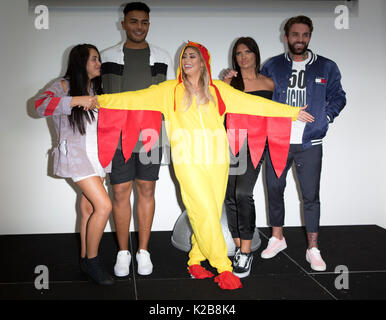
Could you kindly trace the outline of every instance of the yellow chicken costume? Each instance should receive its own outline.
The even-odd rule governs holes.
[[[197,43],[189,42],[181,52],[177,80],[170,80],[143,90],[98,96],[98,102],[100,106],[99,125],[99,135],[117,129],[120,125],[112,121],[107,121],[106,113],[119,121],[120,116],[112,115],[117,110],[151,110],[161,112],[164,116],[171,148],[174,170],[180,185],[182,197],[193,230],[192,245],[188,261],[189,271],[195,278],[202,278],[214,276],[209,271],[203,270],[196,272],[193,267],[200,268],[200,262],[208,259],[211,265],[216,268],[220,275],[215,280],[222,289],[235,289],[241,287],[241,282],[232,273],[232,265],[230,260],[227,256],[227,248],[221,228],[220,222],[227,183],[229,167],[229,152],[227,135],[224,126],[224,113],[233,113],[273,117],[291,117],[296,120],[299,109],[256,96],[246,94],[221,81],[211,79],[210,56],[206,48]],[[189,109],[184,103],[185,90],[181,75],[181,56],[188,46],[198,48],[205,61],[210,77],[210,85],[209,90],[217,103],[210,102],[206,105],[197,105],[195,96]],[[107,165],[111,159],[106,159],[103,148],[105,143],[99,143],[101,164]]]

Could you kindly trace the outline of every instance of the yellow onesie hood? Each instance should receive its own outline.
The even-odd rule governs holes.
[[[215,90],[218,103],[219,113],[221,117],[224,113],[226,109],[225,104],[222,98],[218,89],[213,83],[211,72],[211,57],[207,48],[200,44],[195,42],[189,41],[188,42],[181,51],[180,57],[179,60],[179,66],[177,70],[177,77],[178,83],[176,87],[175,88],[174,92],[176,92],[176,88],[183,82],[182,77],[182,64],[181,62],[183,53],[187,47],[193,47],[198,48],[202,56],[205,61],[206,67],[208,71],[209,75],[209,85],[213,87]],[[175,97],[174,100],[174,111],[176,110],[176,106]]]

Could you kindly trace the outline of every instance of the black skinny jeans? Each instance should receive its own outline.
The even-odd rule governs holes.
[[[226,196],[224,201],[226,209],[229,230],[233,238],[239,238],[243,240],[252,240],[255,228],[255,222],[256,216],[253,196],[253,192],[260,170],[261,165],[264,160],[264,151],[259,163],[255,169],[253,165],[248,147],[246,160],[247,162],[247,167],[246,172],[240,175],[229,175]],[[237,163],[230,165],[230,169],[239,166],[240,161],[245,161],[245,152],[244,155],[244,159],[240,159]]]

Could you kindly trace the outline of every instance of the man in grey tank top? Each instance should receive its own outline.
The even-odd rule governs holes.
[[[138,220],[139,246],[136,255],[139,275],[150,275],[153,268],[148,247],[155,207],[155,185],[159,174],[162,152],[161,144],[158,140],[147,155],[144,147],[141,130],[150,129],[154,132],[160,130],[162,119],[161,114],[149,111],[129,111],[127,115],[126,125],[130,130],[130,136],[125,138],[125,150],[131,149],[132,153],[129,159],[125,158],[122,151],[122,136],[117,143],[117,148],[112,163],[112,171],[109,178],[113,189],[113,213],[119,247],[114,272],[116,276],[123,277],[129,275],[131,256],[128,247],[129,233],[131,217],[131,205],[130,198],[134,185],[138,196],[137,210]],[[147,42],[146,37],[150,26],[149,15],[150,9],[146,4],[139,2],[127,3],[123,11],[124,17],[122,28],[126,33],[127,40],[102,52],[102,78],[104,93],[112,93],[142,89],[169,79],[174,79],[174,72],[170,56],[166,51]],[[150,159],[150,163],[144,163],[143,158]]]

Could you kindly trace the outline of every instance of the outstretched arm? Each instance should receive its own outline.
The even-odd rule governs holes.
[[[130,158],[132,150],[138,138],[139,128],[137,128],[137,136],[134,129],[127,125],[128,113],[132,114],[132,110],[137,111],[153,111],[158,114],[149,117],[158,117],[161,122],[161,116],[158,112],[164,113],[166,118],[167,107],[171,104],[174,86],[175,82],[171,81],[166,81],[158,85],[154,85],[146,89],[135,91],[112,94],[107,94],[98,96],[99,117],[98,120],[98,140],[99,158],[103,167],[107,166],[113,158],[121,133],[122,131],[122,148],[126,161]],[[135,141],[132,145],[133,138]],[[153,112],[147,112],[148,114]]]
[[[226,113],[232,113],[245,114],[270,117],[290,117],[294,120],[309,121],[309,122],[313,121],[313,117],[311,115],[304,111],[306,107],[299,108],[279,103],[257,96],[245,93],[233,88],[221,81],[216,81],[215,84],[219,89],[226,106]]]
[[[96,102],[96,98],[91,96],[84,96],[74,97],[66,96],[65,91],[66,91],[62,80],[58,79],[41,95],[36,99],[35,104],[35,109],[37,114],[41,117],[45,117],[58,115],[62,114],[66,115],[70,115],[72,107],[83,107],[86,111],[95,107]]]
[[[168,88],[172,87],[166,83],[170,81],[166,81],[158,85],[153,85],[146,89],[139,90],[135,91],[129,91],[120,93],[99,95],[97,98],[99,107],[104,109],[127,110],[139,110],[158,111],[164,113],[166,110],[167,104],[166,97],[167,99]]]

